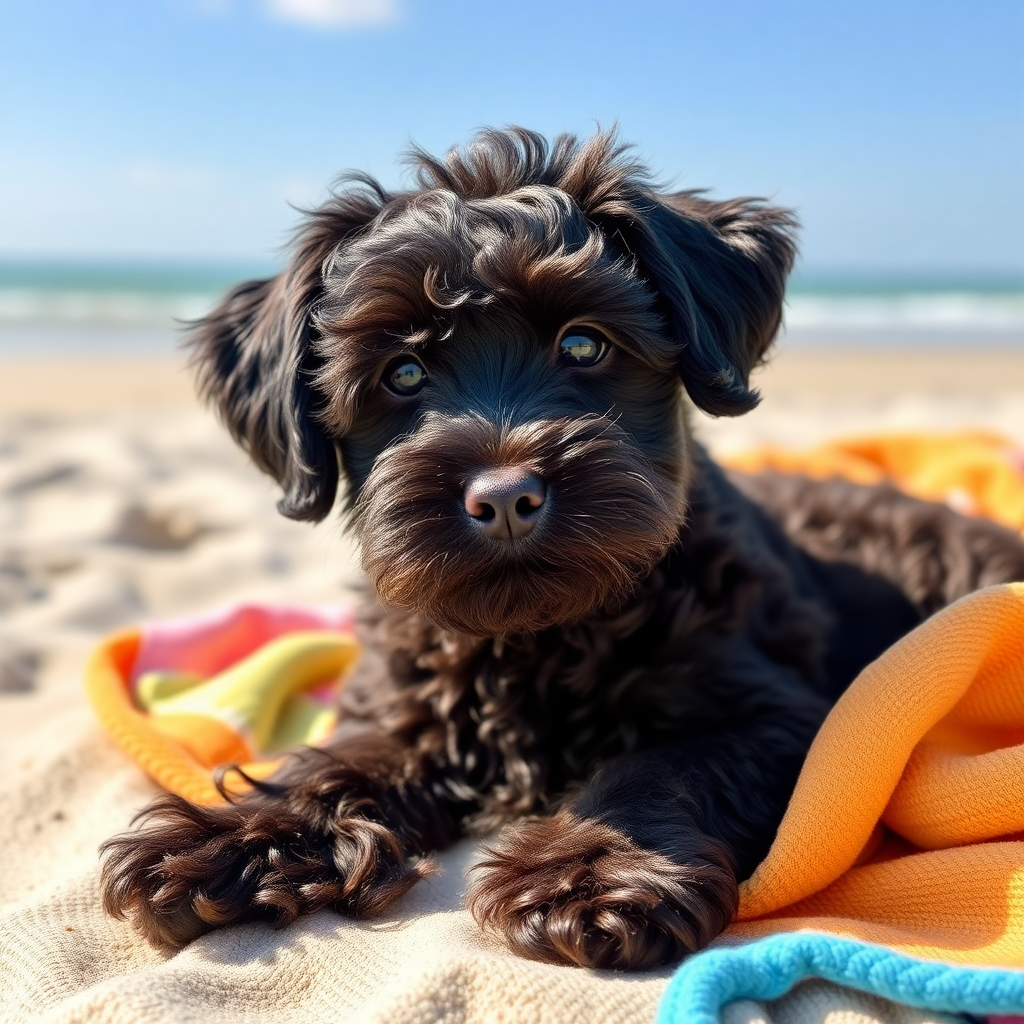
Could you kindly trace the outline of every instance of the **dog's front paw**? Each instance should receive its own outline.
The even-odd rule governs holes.
[[[552,817],[526,820],[508,828],[478,867],[468,900],[477,922],[503,936],[514,952],[532,959],[597,968],[641,970],[676,961],[706,945],[729,924],[738,902],[737,881],[728,856],[711,838],[701,835],[694,845],[700,853],[680,864],[664,855],[642,849],[621,832],[599,821],[582,819],[566,810]]]
[[[199,808],[176,796],[166,796],[156,801],[144,814],[142,827],[105,842],[102,884],[104,909],[117,918],[128,918],[150,941],[180,947],[213,928],[245,921],[262,920],[282,928],[298,916],[327,906],[351,916],[364,917],[378,913],[410,887],[428,868],[408,864],[399,840],[384,824],[356,817],[342,817],[315,823],[280,806],[262,807],[258,802]]]

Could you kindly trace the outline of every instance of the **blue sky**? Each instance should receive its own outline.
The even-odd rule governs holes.
[[[287,203],[314,204],[340,169],[366,168],[391,184],[402,180],[397,156],[411,138],[434,151],[466,139],[478,125],[520,123],[551,133],[617,123],[659,176],[682,187],[707,186],[717,195],[758,194],[797,208],[803,223],[803,271],[1024,275],[1024,2],[1017,0],[678,0],[674,3],[438,0],[0,0],[0,257],[271,261],[297,217]]]

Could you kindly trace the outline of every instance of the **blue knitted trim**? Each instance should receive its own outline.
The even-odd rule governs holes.
[[[885,948],[827,935],[806,933],[789,933],[772,936],[742,946],[710,949],[687,959],[672,977],[660,1004],[655,1024],[718,1024],[721,1006],[737,999],[771,1000],[780,997],[805,978],[819,978],[922,1009],[981,1015],[1024,1013],[1024,971],[960,966],[915,959]]]

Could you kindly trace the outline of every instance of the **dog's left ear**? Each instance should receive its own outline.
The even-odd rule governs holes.
[[[645,274],[661,295],[671,325],[680,343],[680,373],[688,394],[698,407],[714,415],[739,415],[757,406],[760,395],[748,385],[751,370],[762,360],[780,325],[786,280],[795,258],[795,217],[787,210],[769,207],[756,200],[709,201],[692,192],[655,196],[641,207],[637,218],[620,230]]]

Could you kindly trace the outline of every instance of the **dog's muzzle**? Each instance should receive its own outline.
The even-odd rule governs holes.
[[[685,510],[682,480],[652,463],[637,442],[614,421],[595,415],[533,421],[511,426],[468,415],[427,419],[417,431],[399,439],[378,457],[354,507],[364,569],[384,602],[415,610],[447,629],[484,637],[536,632],[552,625],[576,622],[607,602],[620,600],[655,565],[675,539]]]

